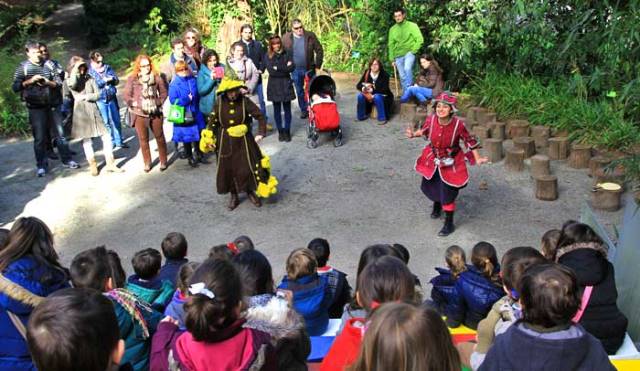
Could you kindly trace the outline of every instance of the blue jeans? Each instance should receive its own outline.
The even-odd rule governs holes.
[[[273,108],[273,112],[275,121],[278,131],[285,130],[290,130],[291,122],[292,118],[291,109],[291,104],[290,100],[285,102],[272,102]],[[285,118],[284,125],[283,127],[282,122],[281,109],[284,108],[284,114]]]
[[[305,99],[304,81],[306,70],[304,67],[296,67],[292,74],[292,78],[294,83],[295,88],[299,107],[301,112],[307,111],[308,104]],[[315,75],[315,71],[310,71],[310,79]]]
[[[122,141],[121,126],[119,110],[118,105],[116,99],[106,102],[100,100],[96,102],[105,125],[107,128],[111,136],[113,146],[122,146]]]
[[[410,51],[406,55],[394,58],[398,72],[403,90],[404,91],[408,88],[413,84],[413,68],[415,60],[415,56]]]
[[[400,103],[405,103],[412,97],[416,97],[420,103],[424,103],[433,97],[432,90],[431,88],[427,88],[418,86],[411,86],[404,90],[402,96],[400,99]]]
[[[368,102],[362,93],[359,93],[357,97],[357,120],[363,120],[367,119],[368,115],[371,111],[372,104],[375,104],[378,116],[378,121],[387,121],[387,116],[385,110],[384,99],[384,95],[380,94],[374,94],[374,98],[372,103]]]
[[[258,84],[256,85],[255,90],[256,93],[258,97],[260,109],[261,112],[264,116],[265,120],[267,120],[267,113],[265,101],[264,99],[263,84],[262,80],[260,79]]]

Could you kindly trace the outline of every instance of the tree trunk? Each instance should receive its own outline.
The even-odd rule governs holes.
[[[515,137],[513,140],[514,148],[518,148],[523,150],[525,154],[525,158],[528,158],[532,156],[536,153],[535,143],[533,138],[531,137]]]
[[[550,175],[550,160],[548,156],[538,154],[531,157],[531,176],[535,179],[541,176]]]
[[[525,154],[524,150],[516,148],[510,148],[506,150],[505,167],[509,171],[519,172],[524,170],[524,164]]]
[[[591,202],[593,207],[600,210],[611,211],[616,211],[620,208],[621,202],[621,196],[623,192],[623,188],[617,184],[613,183],[620,188],[610,190],[606,189],[596,186],[593,190],[591,196]]]
[[[554,201],[558,198],[558,194],[557,177],[553,175],[545,175],[535,178],[536,185],[535,188],[535,197],[540,200],[550,201]]]
[[[588,168],[591,157],[591,146],[582,144],[573,144],[572,147],[571,153],[569,157],[568,164],[570,167],[578,169]]]
[[[505,133],[506,124],[503,122],[495,122],[490,125],[491,132],[491,138],[503,140],[506,138],[506,131]]]
[[[495,163],[501,161],[503,157],[503,141],[499,139],[490,138],[485,140],[484,145],[488,158],[491,163]]]
[[[548,152],[550,160],[563,160],[567,158],[568,147],[569,145],[569,141],[567,137],[555,137],[549,139],[549,152]]]

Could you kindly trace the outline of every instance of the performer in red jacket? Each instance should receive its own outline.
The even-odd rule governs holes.
[[[421,188],[424,194],[434,202],[431,217],[435,219],[440,217],[443,209],[445,213],[445,224],[438,234],[440,236],[446,236],[454,232],[453,217],[456,205],[455,200],[460,189],[465,187],[469,179],[465,159],[469,160],[471,164],[482,164],[488,161],[487,157],[482,157],[477,150],[479,143],[476,137],[471,135],[466,128],[464,122],[455,116],[457,99],[451,93],[445,92],[440,94],[434,99],[435,113],[427,117],[422,128],[416,131],[410,127],[406,129],[406,137],[411,138],[424,136],[427,143],[415,165],[415,170],[423,176]],[[460,145],[461,140],[469,151],[466,155]]]

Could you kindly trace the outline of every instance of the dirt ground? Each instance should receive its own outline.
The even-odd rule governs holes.
[[[373,121],[355,122],[355,76],[335,75],[338,85],[338,101],[345,138],[344,147],[334,148],[327,136],[323,136],[319,148],[312,150],[306,147],[306,122],[297,118],[299,111],[294,110],[293,139],[291,143],[279,143],[276,135],[268,136],[260,145],[271,158],[273,171],[280,181],[279,193],[258,209],[243,197],[241,205],[233,213],[226,210],[227,197],[215,192],[215,163],[193,169],[174,155],[167,171],[161,174],[157,166],[148,174],[144,173],[134,131],[128,127],[123,131],[131,148],[118,151],[116,155],[125,173],[90,176],[80,143],[74,142],[72,146],[82,167],[78,170],[63,169],[58,161],[52,161],[50,175],[37,179],[31,140],[0,140],[0,225],[7,227],[19,216],[33,215],[41,218],[52,228],[63,262],[69,264],[73,256],[84,249],[103,244],[118,251],[128,271],[133,252],[146,247],[159,248],[163,236],[172,231],[184,232],[189,242],[189,258],[202,261],[211,246],[229,241],[240,234],[247,234],[270,259],[276,276],[283,274],[284,261],[292,249],[305,246],[314,237],[328,238],[332,247],[331,264],[353,276],[361,249],[373,243],[403,243],[411,252],[410,268],[425,282],[435,273],[433,267],[444,264],[443,253],[450,244],[457,244],[469,251],[474,243],[483,240],[492,242],[501,253],[511,247],[523,245],[538,246],[541,235],[550,228],[558,228],[566,219],[578,219],[589,197],[591,182],[586,170],[571,169],[562,161],[552,163],[552,172],[559,177],[559,200],[551,202],[537,201],[533,195],[533,183],[528,171],[508,174],[501,163],[472,167],[470,184],[460,193],[455,233],[446,238],[436,237],[443,221],[429,219],[430,205],[419,189],[420,177],[412,168],[424,144],[422,139],[407,140],[402,134],[406,124],[396,117],[383,127]],[[611,232],[620,221],[622,213],[597,212],[598,216]],[[478,189],[481,181],[487,182],[487,190]]]

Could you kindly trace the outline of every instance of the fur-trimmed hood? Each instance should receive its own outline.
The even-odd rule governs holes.
[[[246,312],[246,316],[247,321],[244,326],[245,327],[256,329],[270,334],[276,340],[298,337],[301,330],[305,330],[305,324],[302,317],[290,307],[286,300],[279,297],[273,296],[265,305],[250,307]]]

